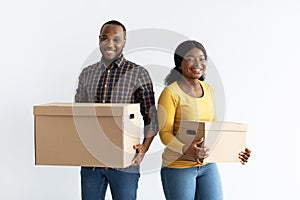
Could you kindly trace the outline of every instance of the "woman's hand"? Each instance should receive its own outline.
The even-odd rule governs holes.
[[[247,148],[245,148],[245,151],[241,151],[239,154],[239,157],[240,161],[243,165],[247,163],[248,161],[249,156],[250,158],[251,150]]]
[[[192,144],[188,145],[187,144],[183,146],[183,150],[184,154],[190,155],[194,156],[194,157],[198,163],[203,163],[203,160],[209,156],[209,149],[206,147],[201,147],[204,140],[204,138],[200,138],[202,139],[192,142]]]

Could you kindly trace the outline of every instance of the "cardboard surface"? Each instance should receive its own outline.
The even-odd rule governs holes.
[[[212,122],[202,121],[181,121],[179,131],[176,137],[182,142],[186,144],[191,144],[193,141],[200,140],[203,136],[204,140],[204,146],[209,147],[209,157],[204,160],[204,162],[240,162],[239,155],[238,155],[240,151],[244,151],[246,146],[246,141],[247,125],[242,123],[229,122],[221,121]],[[192,156],[184,155],[180,159],[187,160],[195,160]]]
[[[135,155],[135,151],[132,146],[140,143],[140,104],[122,104],[78,103],[51,103],[34,106],[35,162],[36,165],[52,165],[75,166],[101,166],[117,168],[122,168],[130,166],[131,162]]]

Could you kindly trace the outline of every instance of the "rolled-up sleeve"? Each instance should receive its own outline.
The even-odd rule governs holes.
[[[155,98],[153,88],[153,84],[151,79],[147,71],[147,70],[140,66],[139,71],[138,85],[139,91],[138,93],[140,105],[140,110],[143,117],[145,129],[144,128],[145,132],[149,130],[149,129],[153,131],[157,134],[158,130],[157,113],[157,111],[155,105]]]

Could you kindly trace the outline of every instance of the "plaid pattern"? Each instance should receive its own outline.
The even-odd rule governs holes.
[[[146,69],[127,60],[122,56],[113,63],[111,68],[109,69],[101,61],[85,68],[83,70],[79,77],[79,82],[75,97],[75,102],[82,103],[140,103],[140,110],[144,120],[145,130],[151,129],[156,133],[158,130],[157,115],[156,111],[153,87],[151,79]]]

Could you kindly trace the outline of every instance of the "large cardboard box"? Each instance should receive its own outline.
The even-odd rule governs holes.
[[[204,141],[203,145],[209,148],[209,156],[203,162],[240,162],[239,155],[238,155],[240,151],[244,151],[246,146],[246,142],[247,124],[231,122],[221,121],[181,121],[179,131],[177,137],[180,141],[186,144],[190,144],[194,141],[201,139],[203,136]],[[184,155],[180,159],[189,160],[195,160],[192,156]]]
[[[52,165],[75,166],[101,166],[117,168],[129,167],[136,153],[132,146],[140,143],[140,108],[139,104],[110,104],[88,103],[50,103],[48,104],[38,105],[34,106],[34,123],[35,145],[35,165]]]

